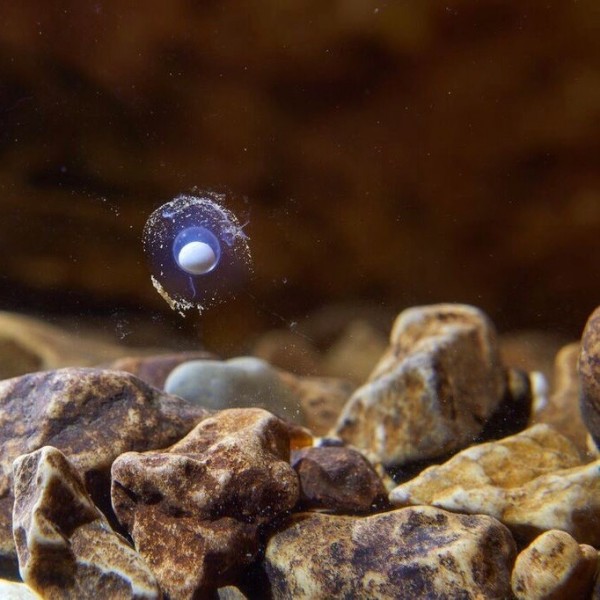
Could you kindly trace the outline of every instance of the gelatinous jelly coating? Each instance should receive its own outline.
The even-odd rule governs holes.
[[[182,314],[193,307],[200,311],[231,296],[250,270],[250,254],[246,236],[235,215],[221,205],[226,195],[213,192],[203,192],[198,195],[182,195],[160,207],[151,214],[146,223],[143,234],[143,245],[152,270],[152,281],[157,290],[172,308]]]

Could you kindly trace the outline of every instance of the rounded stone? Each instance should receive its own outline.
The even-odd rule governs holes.
[[[167,393],[179,396],[189,401],[209,409],[220,410],[228,408],[241,408],[260,407],[286,418],[299,422],[302,420],[298,397],[283,383],[276,369],[263,360],[252,357],[238,357],[227,361],[209,360],[195,360],[184,363],[175,368],[166,379],[164,388]]]

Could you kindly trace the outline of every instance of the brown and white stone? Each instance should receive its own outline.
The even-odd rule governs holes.
[[[518,600],[548,600],[581,599],[590,598],[598,563],[598,551],[590,545],[580,544],[565,531],[551,530],[540,535],[518,555],[512,572],[512,591]]]
[[[570,533],[581,543],[600,544],[600,523],[595,516],[600,509],[600,461],[582,465],[577,450],[568,439],[546,425],[537,425],[519,434],[497,442],[474,446],[463,451],[442,465],[430,467],[415,478],[396,487],[390,494],[391,504],[399,506],[427,504],[458,512],[490,515],[505,523],[519,539],[529,541],[538,534],[549,529],[562,529]]]
[[[25,582],[43,597],[51,599],[109,598],[113,599],[144,598],[160,598],[160,592],[155,577],[142,559],[123,538],[112,530],[106,518],[96,507],[86,491],[84,483],[76,469],[58,449],[47,446],[32,453],[21,456],[14,461],[14,489],[15,497],[13,532],[18,554],[20,574]]]
[[[297,475],[289,464],[289,435],[287,425],[264,409],[230,409],[219,412],[204,420],[182,440],[167,450],[140,454],[131,452],[121,455],[112,465],[112,500],[115,513],[131,535],[138,550],[151,566],[162,588],[173,598],[191,598],[231,583],[236,572],[253,560],[258,549],[258,527],[294,508],[299,496],[299,485]]]
[[[298,475],[300,482],[300,502],[303,509],[323,509],[336,513],[352,513],[369,512],[387,505],[387,494],[382,481],[368,461],[356,450],[344,447],[311,447],[294,452],[292,456],[292,464]]]
[[[12,487],[12,462],[19,456],[36,450],[46,445],[52,445],[64,453],[84,478],[87,488],[102,510],[109,512],[110,467],[113,460],[120,454],[129,450],[143,450],[165,447],[182,438],[207,412],[179,398],[165,394],[125,372],[83,368],[66,368],[60,370],[30,374],[0,382],[0,510],[0,569],[7,574],[14,573],[16,566],[16,556],[12,535],[11,516],[13,504]]]
[[[482,432],[484,425],[497,409],[505,392],[505,376],[500,362],[494,327],[485,315],[473,306],[443,304],[409,309],[400,314],[392,329],[389,347],[378,363],[366,384],[356,390],[347,403],[333,431],[350,445],[376,453],[385,465],[396,465],[441,456],[466,446]]]
[[[600,448],[600,307],[597,307],[589,318],[585,326],[581,342],[581,349],[578,365],[581,389],[580,404],[584,423],[591,434],[597,447]]]
[[[302,513],[294,515],[287,527],[270,538],[265,553],[264,565],[272,599],[355,598],[504,598],[510,595],[510,571],[516,552],[515,544],[508,530],[495,519],[484,516],[455,515],[433,507],[411,507],[366,517],[335,516],[318,513]]]

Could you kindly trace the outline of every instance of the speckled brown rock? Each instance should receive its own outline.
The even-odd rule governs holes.
[[[456,515],[431,507],[413,507],[367,517],[349,517],[310,513],[295,514],[287,528],[271,537],[266,548],[264,563],[273,599],[354,598],[504,598],[510,594],[510,571],[516,552],[515,544],[508,530],[494,519],[483,516]]]
[[[342,379],[323,377],[301,377],[279,370],[279,375],[283,381],[299,399],[300,408],[303,415],[303,421],[310,430],[317,436],[324,435],[329,432],[336,422],[342,410],[355,388],[354,384],[349,381]]]
[[[540,535],[525,549],[517,557],[511,578],[513,594],[520,600],[556,600],[589,598],[591,593],[598,564],[598,551],[589,545],[581,545],[566,532],[557,530],[551,530]]]
[[[297,475],[289,464],[289,438],[287,426],[272,414],[262,409],[232,409],[222,411],[204,420],[182,440],[164,452],[124,453],[112,465],[112,503],[118,518],[130,533],[138,550],[151,566],[162,588],[173,598],[190,598],[229,583],[238,569],[252,561],[258,548],[257,527],[291,509],[298,501],[299,487]]]
[[[122,537],[113,532],[106,518],[96,507],[86,491],[84,483],[77,471],[58,449],[48,446],[32,453],[21,456],[14,463],[14,484],[15,498],[13,532],[19,558],[19,566],[22,579],[46,599],[63,599],[100,598],[123,599],[136,598],[159,599],[160,593],[155,577],[141,558]]]
[[[579,358],[579,372],[581,388],[580,405],[584,423],[591,434],[596,444],[600,449],[600,307],[598,307],[588,319],[581,339],[581,352]]]
[[[548,397],[546,405],[535,412],[532,418],[532,423],[546,423],[552,426],[558,431],[569,438],[583,454],[587,454],[587,445],[586,440],[588,432],[581,415],[580,404],[580,380],[577,366],[581,347],[579,342],[566,345],[555,356],[552,392]]]
[[[124,372],[82,368],[66,368],[60,370],[31,374],[0,382],[0,517],[0,570],[5,573],[15,572],[16,556],[12,537],[11,518],[13,499],[11,489],[12,461],[20,455],[34,451],[46,445],[52,445],[63,452],[84,478],[88,490],[101,509],[109,513],[109,472],[112,461],[120,454],[129,450],[143,450],[165,447],[182,438],[207,412],[200,408],[192,406],[183,400],[160,392],[133,376]]]
[[[387,493],[380,478],[369,463],[358,451],[343,447],[311,447],[294,452],[292,456],[292,465],[298,474],[300,482],[300,506],[305,509],[325,509],[335,513],[370,512],[387,504]]]
[[[334,433],[351,445],[378,454],[385,465],[395,465],[440,456],[463,447],[481,433],[485,423],[497,409],[504,395],[505,381],[498,354],[494,328],[482,312],[470,306],[449,304],[442,304],[405,310],[396,320],[390,338],[390,346],[375,368],[368,382],[357,390],[348,401],[334,429]]]
[[[493,516],[507,525],[520,540],[529,541],[541,532],[551,529],[564,529],[580,542],[595,545],[600,543],[600,524],[596,516],[600,508],[600,461],[582,465],[577,450],[568,439],[546,425],[537,425],[521,433],[501,441],[471,447],[463,451],[442,465],[430,467],[414,479],[398,486],[390,494],[390,501],[397,506],[430,504],[452,511]]]
[[[165,381],[170,372],[178,365],[191,360],[206,359],[215,359],[214,355],[205,351],[199,351],[193,352],[185,352],[145,356],[126,356],[115,360],[105,365],[107,369],[114,370],[120,370],[128,372],[134,375],[148,384],[159,389],[163,389]]]

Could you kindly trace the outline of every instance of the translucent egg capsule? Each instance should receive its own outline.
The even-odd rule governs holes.
[[[222,205],[226,195],[203,191],[201,195],[182,195],[165,204],[153,212],[147,220],[143,234],[143,245],[152,270],[151,280],[156,289],[169,305],[183,315],[186,310],[196,308],[200,311],[231,296],[250,269],[250,254],[246,236],[236,217]]]

